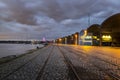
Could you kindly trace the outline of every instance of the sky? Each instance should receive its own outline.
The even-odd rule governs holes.
[[[100,24],[106,19],[114,14],[119,13],[120,11],[120,0],[0,0],[0,39],[4,40],[9,39],[29,39],[27,40],[33,39],[42,40],[43,37],[47,39],[48,40],[52,40],[61,37],[66,36],[72,34],[76,32],[80,32],[83,29],[85,29],[89,27],[90,25],[95,24]],[[90,24],[88,21],[90,18]]]

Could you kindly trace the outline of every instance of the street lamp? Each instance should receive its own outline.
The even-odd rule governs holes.
[[[58,40],[60,44],[62,40],[62,39],[60,37]]]
[[[67,44],[67,38],[65,36],[65,44]]]
[[[84,30],[84,34],[86,37],[87,33],[87,30]]]
[[[79,35],[75,34],[75,45],[77,45],[78,36]]]

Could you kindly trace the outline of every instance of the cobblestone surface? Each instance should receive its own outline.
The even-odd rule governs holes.
[[[72,46],[72,49],[69,45],[68,47],[63,46],[65,47],[61,47],[64,52],[74,66],[76,70],[76,71],[81,79],[84,80],[120,80],[120,73],[119,66],[120,68],[119,63],[119,59],[118,59],[114,57],[109,55],[109,50],[107,53],[101,52],[95,52],[94,47],[84,47],[86,48],[78,46]],[[83,50],[82,48],[83,48],[84,48]]]
[[[20,58],[17,59],[11,62],[1,65],[0,66],[0,80],[35,80],[35,79],[38,74],[39,70],[43,64],[45,60],[45,59],[49,53],[49,50],[50,52],[51,48],[44,48],[42,49],[37,51],[31,54],[29,54]],[[13,72],[15,73],[12,73]]]
[[[25,56],[20,57],[7,63],[1,64],[0,67],[0,80],[76,80],[75,76],[73,76],[74,74],[70,68],[70,66],[68,63],[72,64],[73,67],[77,74],[81,80],[120,80],[118,79],[113,79],[109,76],[111,76],[104,72],[105,69],[107,73],[111,72],[113,74],[119,74],[120,72],[118,69],[119,66],[116,65],[120,63],[113,64],[115,63],[115,61],[111,61],[110,63],[111,57],[109,60],[109,57],[107,55],[105,56],[101,54],[101,56],[99,53],[99,56],[96,54],[89,55],[89,53],[85,53],[84,50],[77,48],[79,49],[72,47],[74,48],[66,47],[60,47],[60,49],[55,45],[51,46],[48,46],[44,48],[34,52],[35,53],[25,55]],[[65,59],[68,58],[69,62]],[[118,76],[117,76],[118,78],[120,77]],[[63,56],[64,53],[64,58]],[[107,60],[106,58],[107,56]]]
[[[43,66],[49,55],[53,47],[53,46],[48,47],[50,48],[45,48],[31,54],[29,54],[20,58],[17,59],[11,62],[1,65],[0,64],[0,69],[3,71],[0,71],[1,75],[1,76],[0,80],[36,80],[39,75],[40,72],[43,67]],[[58,49],[59,48],[55,47],[54,48],[50,57],[46,65],[40,78],[40,80],[70,80],[69,73],[68,75],[69,71],[69,70],[67,66],[64,61],[64,59],[62,55]]]
[[[105,74],[90,63],[89,62],[89,57],[88,57],[84,55],[83,56],[77,55],[76,56],[75,51],[61,47],[64,53],[69,59],[74,66],[76,70],[76,71],[81,79],[82,80],[105,80]]]
[[[52,55],[51,56],[50,60],[48,61],[47,66],[46,66],[43,74],[40,80],[70,80],[70,78],[68,74],[69,72],[67,71],[69,71],[67,66],[64,61],[64,59],[57,47],[55,47],[55,48]]]

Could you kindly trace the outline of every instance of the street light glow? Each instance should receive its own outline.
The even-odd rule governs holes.
[[[102,38],[103,41],[107,41],[110,42],[112,41],[112,37],[109,35],[103,35]]]
[[[109,35],[103,35],[102,38],[112,39],[110,38],[113,38]]]
[[[84,35],[87,35],[87,30],[84,30]]]
[[[78,37],[76,33],[75,36],[76,39]]]
[[[88,39],[92,39],[92,36],[87,36],[84,38]]]

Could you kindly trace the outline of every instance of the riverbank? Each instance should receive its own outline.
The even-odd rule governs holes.
[[[27,52],[29,50],[36,49],[37,45],[38,47],[42,47],[45,45],[39,44],[0,44],[0,58],[12,55],[20,55]]]
[[[23,53],[16,55],[10,55],[3,57],[0,58],[0,64],[6,63],[13,60],[26,55],[29,54],[30,54],[44,47],[45,46],[41,46],[41,47],[33,49],[28,50],[24,53]]]

